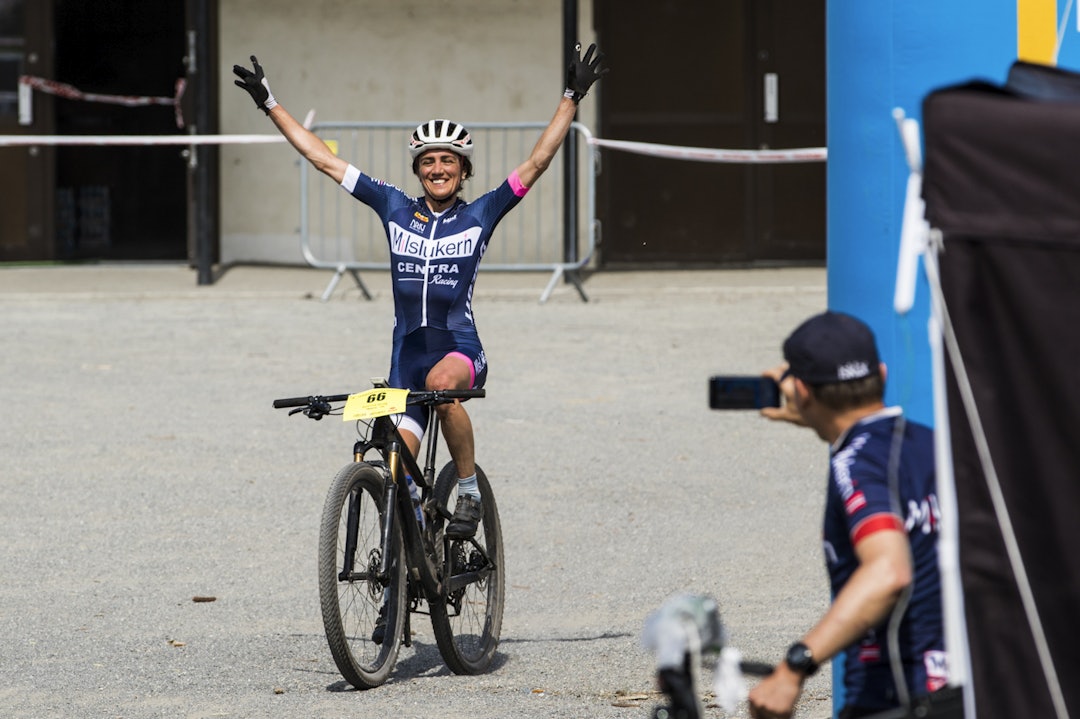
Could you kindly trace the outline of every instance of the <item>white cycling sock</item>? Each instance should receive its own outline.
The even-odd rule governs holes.
[[[458,483],[458,491],[459,495],[469,495],[477,499],[480,499],[480,492],[478,486],[476,473],[466,478],[459,478]]]

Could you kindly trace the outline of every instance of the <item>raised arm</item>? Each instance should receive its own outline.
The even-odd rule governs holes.
[[[540,137],[529,156],[517,169],[518,176],[525,187],[531,187],[547,169],[566,136],[575,116],[579,101],[587,94],[590,86],[610,70],[602,65],[603,53],[597,52],[595,44],[589,47],[583,59],[580,55],[580,45],[576,48],[575,55],[568,68],[566,90],[551,121]]]
[[[248,92],[252,97],[257,107],[269,116],[277,128],[293,147],[317,169],[340,183],[344,177],[348,163],[335,155],[324,142],[290,115],[274,98],[263,70],[256,57],[251,55],[254,71],[235,64],[232,72],[239,78],[234,83]]]

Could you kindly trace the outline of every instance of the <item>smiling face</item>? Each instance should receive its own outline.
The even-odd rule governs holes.
[[[447,150],[437,149],[425,153],[417,158],[415,171],[421,182],[429,207],[436,212],[444,210],[453,204],[465,178],[465,173],[461,157],[455,153]]]

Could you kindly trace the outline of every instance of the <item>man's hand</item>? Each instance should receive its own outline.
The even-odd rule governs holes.
[[[246,90],[252,97],[257,107],[268,114],[273,107],[277,105],[277,102],[272,94],[263,69],[253,54],[250,58],[254,67],[254,72],[241,65],[234,65],[233,72],[239,79],[235,80],[234,84]]]
[[[761,410],[762,415],[773,420],[787,421],[800,426],[807,426],[799,411],[795,399],[795,379],[791,376],[783,377],[789,365],[784,363],[763,372],[763,375],[771,378],[778,383],[782,399],[781,406],[777,408],[767,407]]]
[[[610,68],[602,67],[602,63],[604,56],[602,52],[597,52],[595,43],[590,45],[583,59],[580,55],[580,43],[575,48],[574,56],[567,70],[566,91],[565,95],[571,99],[577,104],[588,92],[591,86],[602,76],[608,72]]]
[[[750,715],[753,719],[787,719],[792,716],[796,702],[802,690],[802,677],[788,668],[786,664],[781,663],[772,674],[765,678],[750,691],[748,699],[749,703]]]

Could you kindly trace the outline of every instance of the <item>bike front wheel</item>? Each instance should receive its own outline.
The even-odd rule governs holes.
[[[395,531],[388,550],[383,547],[384,509],[384,474],[378,469],[363,462],[346,465],[334,479],[324,505],[319,538],[319,590],[324,629],[333,658],[343,677],[358,689],[375,688],[386,681],[395,664],[402,640],[406,606],[405,565],[399,531]],[[382,572],[383,556],[389,550],[390,572]]]
[[[438,646],[447,666],[456,674],[478,674],[487,670],[493,660],[500,639],[504,600],[504,579],[505,567],[500,520],[492,489],[482,469],[477,466],[476,471],[483,510],[483,515],[474,538],[466,540],[448,540],[443,533],[445,522],[439,517],[435,537],[444,549],[444,595],[442,600],[431,604],[431,618]],[[444,467],[436,481],[434,490],[437,501],[450,508],[456,503],[458,477],[455,465],[452,461]]]

